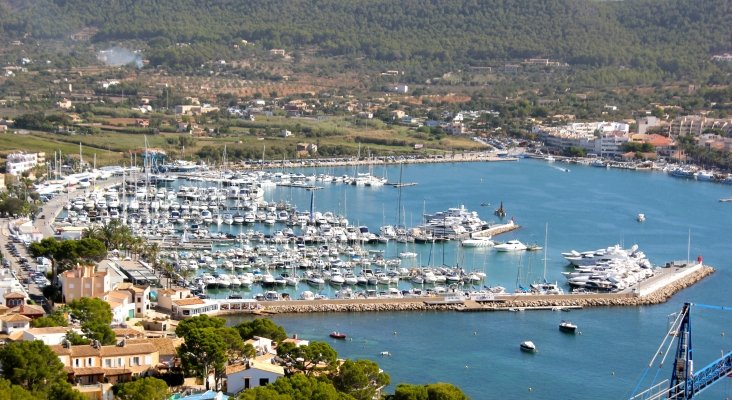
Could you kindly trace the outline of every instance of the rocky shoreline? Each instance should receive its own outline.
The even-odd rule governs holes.
[[[704,266],[697,271],[668,285],[646,296],[637,296],[631,293],[611,294],[589,294],[543,295],[539,296],[523,295],[501,296],[498,301],[487,303],[478,303],[472,300],[467,300],[462,303],[446,304],[435,301],[426,302],[425,299],[380,299],[302,302],[298,301],[278,302],[268,302],[258,311],[262,314],[289,314],[312,313],[349,312],[387,312],[410,311],[492,311],[525,309],[572,308],[622,306],[638,306],[658,304],[668,301],[674,294],[694,284],[715,272],[715,268]]]

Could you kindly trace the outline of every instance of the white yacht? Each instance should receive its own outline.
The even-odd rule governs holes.
[[[495,243],[492,241],[490,237],[474,237],[476,238],[465,239],[460,242],[463,247],[489,247],[494,246]]]
[[[503,252],[522,251],[527,249],[526,245],[517,240],[510,240],[506,242],[501,244],[499,244],[494,246],[495,250]]]

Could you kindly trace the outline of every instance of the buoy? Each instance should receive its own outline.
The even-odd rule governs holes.
[[[615,374],[614,370],[613,372],[612,370],[611,375],[614,376]]]

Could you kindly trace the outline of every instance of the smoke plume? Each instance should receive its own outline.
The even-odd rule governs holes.
[[[142,55],[137,51],[134,52],[124,48],[118,47],[114,47],[109,49],[100,51],[97,55],[98,60],[110,66],[121,66],[130,64],[134,64],[138,68],[142,68],[143,64],[142,59]]]

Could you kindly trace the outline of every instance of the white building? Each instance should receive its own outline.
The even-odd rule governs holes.
[[[16,176],[39,165],[39,153],[15,153],[7,155],[6,168],[6,172],[12,175]]]
[[[28,297],[23,287],[16,277],[12,274],[10,270],[6,268],[2,268],[4,269],[0,269],[0,301],[2,301],[2,305],[10,307],[6,302],[6,298],[9,293],[14,292],[21,293]]]
[[[27,341],[32,341],[36,340],[41,341],[45,344],[50,346],[53,345],[61,345],[65,339],[66,335],[72,328],[64,327],[46,327],[42,328],[31,328],[24,331],[20,340]],[[81,332],[77,330],[77,334]]]
[[[267,385],[286,375],[282,366],[272,364],[271,362],[265,361],[250,360],[248,363],[244,364],[230,366],[226,368],[227,384],[226,392],[230,394],[235,394],[244,390]]]

